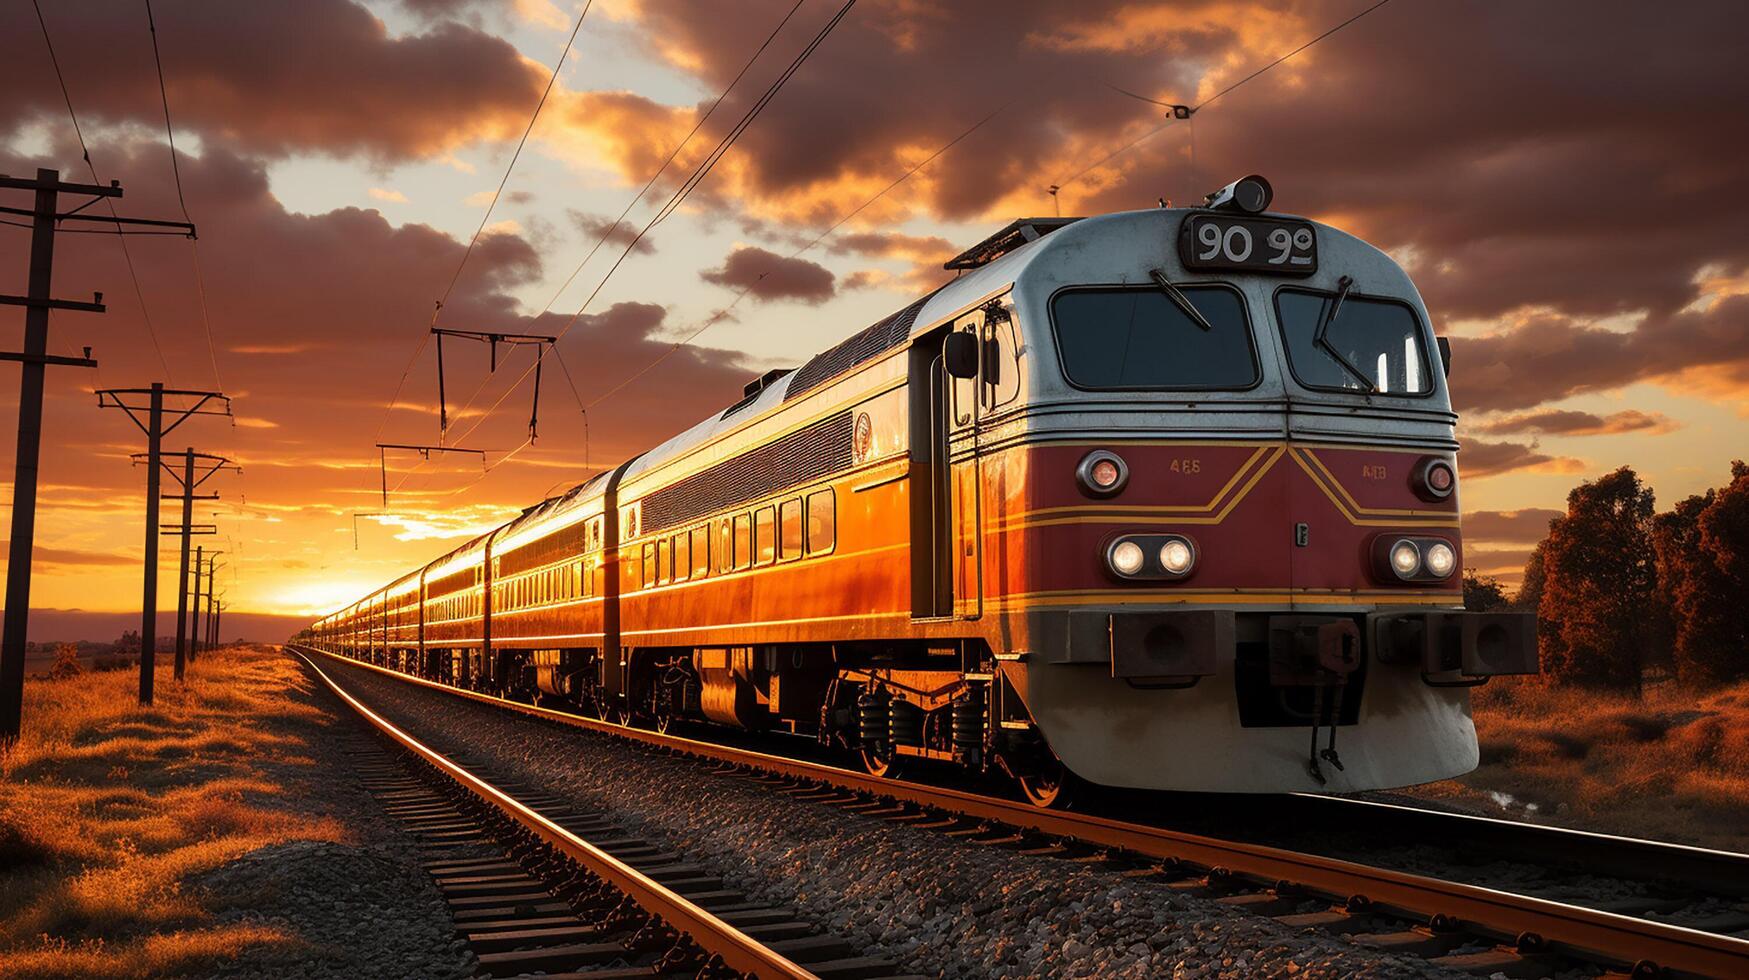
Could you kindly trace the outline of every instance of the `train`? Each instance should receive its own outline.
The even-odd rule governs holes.
[[[799,365],[750,380],[740,399],[669,440],[590,478],[310,625],[293,642],[442,682],[664,731],[675,722],[792,734],[820,741],[877,776],[940,766],[1007,781],[1036,806],[1063,805],[1077,784],[1198,792],[1354,792],[1429,782],[1471,771],[1479,760],[1468,689],[1497,676],[1538,672],[1533,613],[1464,610],[1456,423],[1446,384],[1452,357],[1407,272],[1386,253],[1331,225],[1269,210],[1274,190],[1253,174],[1191,206],[1015,221],[945,264],[956,275],[937,289]]]

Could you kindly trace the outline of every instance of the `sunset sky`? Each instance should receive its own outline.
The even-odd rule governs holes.
[[[94,387],[221,387],[235,398],[236,420],[194,419],[166,444],[233,456],[245,472],[212,480],[223,499],[196,505],[196,520],[217,523],[231,608],[265,613],[318,614],[734,401],[747,378],[796,363],[941,282],[941,261],[1017,216],[1052,213],[1055,183],[1066,215],[1183,203],[1250,171],[1274,182],[1276,205],[1358,233],[1405,262],[1453,349],[1469,562],[1511,581],[1574,482],[1632,463],[1665,505],[1728,478],[1730,459],[1749,449],[1749,214],[1742,119],[1749,100],[1737,3],[1682,5],[1396,1],[1100,164],[1163,123],[1165,111],[1113,89],[1195,105],[1370,5],[1372,0],[1171,3],[861,0],[678,212],[658,224],[571,324],[630,236],[617,235],[571,280],[585,253],[791,8],[795,1],[595,0],[502,196],[436,321],[442,327],[566,335],[542,374],[540,440],[526,447],[531,349],[513,351],[489,378],[484,347],[445,344],[455,445],[489,450],[485,458],[390,456],[388,515],[382,506],[376,441],[437,441],[435,350],[421,342],[583,6],[580,0],[157,0],[154,10],[188,211],[197,225],[208,321],[203,324],[192,245],[179,237],[128,238],[143,308],[114,235],[59,236],[56,295],[106,294],[108,314],[54,313],[52,351],[93,347],[99,370],[50,369],[33,607],[123,612],[139,605],[145,475],[128,460],[144,443],[120,412],[97,410]],[[97,174],[125,186],[124,215],[180,217],[143,3],[44,2],[43,13]],[[0,173],[89,179],[34,9],[20,0],[0,6]],[[842,4],[807,0],[629,219],[638,226]],[[24,293],[28,231],[0,225],[0,293]],[[1001,113],[817,245],[791,256],[920,161],[998,109]],[[9,497],[18,371],[0,366],[0,456]],[[748,295],[690,345],[618,388],[749,287]],[[7,350],[21,343],[23,309],[0,306]],[[173,551],[166,547],[161,605],[175,607]]]

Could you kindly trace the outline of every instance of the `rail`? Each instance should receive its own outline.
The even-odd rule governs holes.
[[[720,956],[725,966],[744,974],[756,974],[761,977],[814,978],[812,973],[642,873],[586,841],[418,741],[351,695],[301,648],[292,648],[336,695],[381,732],[432,765],[485,802],[492,805],[545,842],[621,890],[637,904],[691,938],[703,951]],[[357,662],[337,657],[349,664]]]
[[[1389,910],[1447,928],[1459,928],[1535,953],[1553,953],[1630,970],[1635,977],[1668,974],[1707,977],[1749,976],[1749,941],[1584,907],[1274,847],[1223,840],[1085,814],[1040,809],[1024,804],[947,788],[883,778],[821,764],[606,722],[441,684],[335,654],[311,650],[326,657],[460,697],[565,725],[615,735],[674,752],[821,783],[1097,846],[1127,851],[1157,860],[1184,862],[1216,871],[1281,883],[1281,889],[1325,895],[1347,906]]]

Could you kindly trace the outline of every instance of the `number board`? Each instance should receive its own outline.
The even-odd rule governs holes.
[[[1234,270],[1296,276],[1309,275],[1317,271],[1317,245],[1315,232],[1309,221],[1219,213],[1196,213],[1187,216],[1181,224],[1179,239],[1179,254],[1183,266],[1190,270]]]

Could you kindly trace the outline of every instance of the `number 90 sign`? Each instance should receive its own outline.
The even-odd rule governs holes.
[[[1292,276],[1309,275],[1317,270],[1316,236],[1312,225],[1302,221],[1219,214],[1191,214],[1186,217],[1180,229],[1179,246],[1180,259],[1186,269],[1213,270],[1236,270]]]

